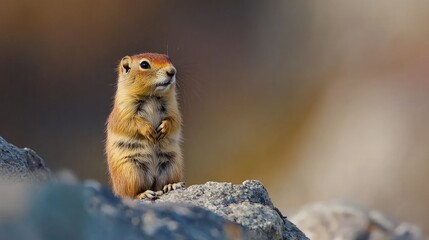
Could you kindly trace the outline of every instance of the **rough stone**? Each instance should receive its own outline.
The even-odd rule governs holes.
[[[211,183],[194,186],[187,189],[169,193],[163,198],[156,201],[146,201],[115,197],[109,189],[102,186],[97,182],[90,181],[83,184],[58,182],[40,185],[29,185],[23,190],[27,194],[23,197],[29,200],[23,208],[28,209],[21,217],[0,221],[0,235],[8,239],[26,239],[30,236],[35,239],[138,239],[307,239],[301,231],[283,217],[273,206],[266,194],[250,189],[264,189],[258,181],[247,181],[242,185],[234,185],[226,183]],[[200,203],[196,204],[191,199],[192,192],[198,189],[205,192],[195,199]],[[224,198],[219,200],[218,195],[224,186],[232,187],[236,191],[223,192]],[[212,210],[208,210],[206,206],[211,206]],[[181,199],[176,201],[175,197]]]
[[[20,217],[0,221],[0,236],[5,239],[64,239],[127,239],[131,240],[138,239],[247,239],[245,228],[240,225],[227,220],[205,209],[195,206],[183,204],[160,204],[142,203],[138,201],[129,199],[120,199],[114,196],[109,189],[104,188],[94,181],[83,184],[52,183],[39,186],[32,186],[33,190],[27,192],[33,197],[27,204],[28,211]]]
[[[30,182],[47,180],[50,175],[50,170],[46,167],[42,158],[37,155],[34,151],[28,148],[19,148],[9,143],[0,136],[0,178],[1,182]]]
[[[235,185],[231,183],[226,183],[210,182],[200,185],[193,185],[183,190],[181,189],[170,192],[162,196],[154,202],[185,203],[190,203],[207,209],[234,222],[238,223],[249,229],[249,233],[250,239],[307,239],[303,233],[294,225],[285,218],[273,205],[265,188],[259,181],[253,180],[248,180],[239,185]]]
[[[348,240],[424,240],[422,232],[419,228],[408,223],[400,222],[394,220],[377,211],[368,210],[353,204],[342,202],[333,202],[329,203],[320,203],[309,205],[290,218],[310,239],[325,240],[339,239]]]

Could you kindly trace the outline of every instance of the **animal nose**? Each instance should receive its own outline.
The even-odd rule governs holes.
[[[169,77],[173,77],[176,73],[176,72],[175,68],[169,68],[166,72],[166,73]]]

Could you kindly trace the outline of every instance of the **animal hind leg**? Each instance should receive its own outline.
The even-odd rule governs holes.
[[[147,190],[141,193],[136,196],[137,199],[147,199],[152,200],[157,198],[163,194],[165,192],[161,191],[157,191]]]

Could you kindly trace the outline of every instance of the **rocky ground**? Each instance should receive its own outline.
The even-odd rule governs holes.
[[[0,137],[0,239],[39,239],[43,240],[58,239],[162,239],[280,239],[301,240],[305,239],[324,240],[424,240],[421,230],[411,224],[395,221],[376,211],[371,211],[349,204],[340,203],[316,204],[306,207],[290,218],[297,226],[290,222],[273,204],[266,189],[258,180],[248,180],[239,185],[229,183],[209,182],[199,185],[190,186],[170,192],[153,201],[149,200],[122,199],[114,196],[110,189],[95,181],[79,181],[68,172],[52,175],[42,159],[31,149],[17,148]],[[307,234],[307,238],[301,230]]]
[[[61,174],[57,177],[52,177],[43,160],[31,150],[17,148],[0,137],[0,172],[4,180],[0,188],[1,199],[0,210],[0,236],[4,239],[132,239],[286,239],[296,240],[308,239],[297,227],[286,219],[273,205],[265,188],[259,181],[251,180],[239,185],[228,183],[209,182],[201,185],[194,185],[182,190],[176,190],[166,194],[154,201],[146,200],[122,199],[115,197],[109,189],[94,181],[79,182],[68,174]]]

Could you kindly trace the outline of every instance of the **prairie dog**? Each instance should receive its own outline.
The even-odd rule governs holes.
[[[143,198],[151,199],[171,190],[184,187],[183,178],[183,160],[180,146],[181,138],[181,116],[179,111],[175,88],[176,78],[176,70],[167,55],[153,53],[145,53],[122,58],[118,67],[118,76],[117,89],[112,110],[107,122],[106,153],[110,177],[114,193],[120,197]]]

